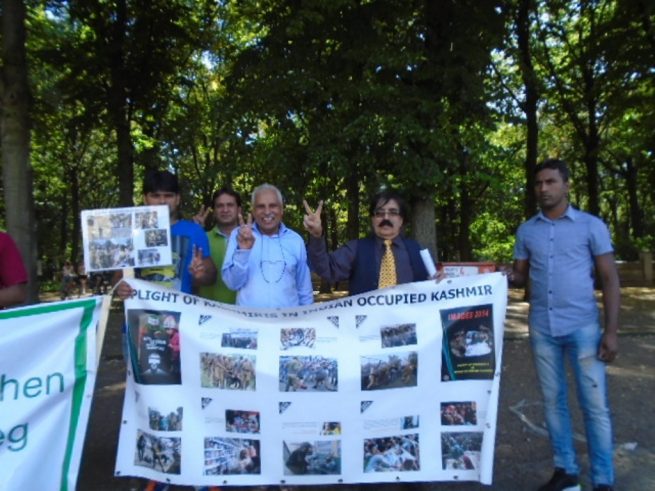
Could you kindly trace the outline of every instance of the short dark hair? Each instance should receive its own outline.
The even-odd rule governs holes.
[[[154,192],[172,192],[178,194],[180,193],[178,176],[166,170],[148,170],[145,175],[143,185],[143,193],[146,194]]]
[[[568,182],[570,173],[568,166],[565,161],[559,159],[552,158],[544,160],[535,167],[535,176],[540,172],[545,169],[558,170],[564,182]]]
[[[216,199],[225,194],[226,194],[235,198],[238,207],[241,207],[241,198],[239,194],[234,190],[229,187],[225,186],[214,192],[211,203],[212,207],[214,206]]]
[[[369,213],[371,217],[375,214],[375,210],[380,206],[383,206],[391,200],[395,200],[397,202],[399,209],[399,213],[404,222],[406,221],[408,210],[406,202],[398,192],[390,189],[384,189],[373,196],[369,205]]]

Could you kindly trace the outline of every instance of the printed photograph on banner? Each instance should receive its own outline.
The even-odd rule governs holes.
[[[315,328],[284,328],[280,330],[280,346],[281,350],[286,350],[297,347],[314,348],[316,340],[316,332]]]
[[[146,247],[152,248],[153,247],[162,247],[168,245],[168,235],[166,230],[160,229],[156,229],[152,230],[146,230],[144,234],[145,243]]]
[[[226,432],[250,434],[260,434],[260,413],[257,411],[225,410]]]
[[[281,427],[281,432],[286,438],[301,441],[307,440],[319,436],[338,436],[342,434],[342,424],[338,421],[324,421],[319,419],[307,421],[307,420],[290,419],[282,422]],[[306,411],[299,405],[296,406],[306,417]]]
[[[411,416],[405,416],[401,421],[401,429],[405,430],[408,429],[414,429],[419,428],[419,415],[413,415]]]
[[[336,359],[319,356],[281,356],[279,366],[279,388],[280,392],[293,392],[298,391],[315,392],[338,391],[338,364]]]
[[[341,435],[341,422],[324,422],[321,430],[319,435],[324,436]]]
[[[492,379],[495,371],[495,349],[493,325],[493,308],[491,304],[440,310],[443,329],[442,364],[442,381],[451,381],[471,379]]]
[[[417,343],[416,324],[400,324],[397,325],[382,327],[380,332],[381,336],[381,348],[388,348],[411,345],[416,345]]]
[[[420,459],[419,434],[414,434],[400,435],[381,438],[369,438],[364,440],[363,449],[363,471],[366,473],[379,472],[393,472],[416,471],[420,471]]]
[[[164,411],[148,406],[148,413],[149,429],[159,431],[182,431],[183,415],[183,407],[178,407],[172,411]]]
[[[82,232],[85,268],[87,272],[111,270],[133,267],[139,267],[172,264],[168,207],[160,206],[146,207],[113,208],[82,211]]]
[[[395,353],[386,355],[366,356],[361,356],[361,390],[379,390],[410,387],[417,386],[418,357],[417,352],[411,351],[403,353]]]
[[[419,415],[406,415],[408,416],[396,417],[382,417],[374,419],[367,419],[363,420],[363,430],[367,432],[381,434],[390,434],[405,430],[413,430],[419,428]]]
[[[160,228],[159,226],[158,211],[147,207],[143,207],[143,209],[136,208],[135,217],[135,227],[146,230],[151,229],[156,229]]]
[[[204,475],[223,475],[246,474],[257,475],[261,473],[260,450],[260,440],[248,439],[225,438],[215,437],[209,437],[204,439]]]
[[[257,330],[239,329],[235,329],[222,334],[221,343],[221,347],[228,348],[232,348],[256,350],[257,348]]]
[[[256,390],[256,357],[252,355],[231,354],[227,355],[203,352],[200,355],[200,367],[201,387],[206,388],[214,388],[232,390],[252,391]]]
[[[127,311],[127,321],[130,357],[135,380],[138,384],[155,385],[181,384],[179,322],[180,316],[179,312],[133,309]]]
[[[341,444],[340,440],[325,440],[310,442],[305,441],[299,442],[291,442],[283,441],[284,475],[333,475],[341,473]]]
[[[467,402],[441,402],[441,424],[445,426],[472,425],[477,425],[477,420],[476,403],[472,401]]]
[[[161,259],[161,255],[157,249],[142,249],[138,251],[138,264],[141,266],[152,266],[159,263]]]
[[[441,434],[442,460],[442,468],[445,470],[474,470],[479,469],[482,442],[483,436],[483,432],[445,432]]]
[[[181,474],[181,438],[161,437],[138,430],[137,435],[136,444],[135,465],[150,468],[154,470],[168,474]]]
[[[114,269],[134,266],[132,231],[132,214],[118,211],[116,213],[102,214],[87,217],[82,223],[86,225],[89,239],[90,264],[91,270]]]

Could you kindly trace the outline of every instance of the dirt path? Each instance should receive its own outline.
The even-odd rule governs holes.
[[[609,369],[610,396],[614,417],[616,450],[617,482],[616,491],[640,491],[655,490],[655,426],[651,422],[652,405],[655,383],[655,288],[623,288],[622,324],[624,328],[620,341],[621,354]],[[503,355],[503,364],[493,486],[483,486],[477,483],[423,483],[420,491],[441,490],[467,491],[482,490],[512,491],[536,489],[537,485],[548,478],[552,472],[551,455],[547,438],[540,434],[543,422],[525,325],[527,306],[520,291],[511,291]],[[120,347],[121,311],[112,311],[96,387],[95,396],[78,484],[80,490],[117,491],[130,490],[130,479],[113,477],[113,473],[122,406],[125,373]],[[402,485],[366,486],[366,490],[401,491]],[[578,445],[585,472],[588,463],[584,443]],[[312,489],[345,489],[334,486],[323,486]],[[583,432],[579,418],[576,422],[576,432]]]

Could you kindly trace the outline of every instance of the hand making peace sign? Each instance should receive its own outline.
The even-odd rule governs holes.
[[[189,271],[195,279],[204,277],[205,272],[205,265],[203,256],[203,252],[201,247],[197,247],[193,245],[192,259],[189,266]]]
[[[321,215],[323,204],[323,200],[320,201],[318,206],[314,212],[305,199],[303,202],[306,213],[304,217],[303,222],[305,228],[312,236],[317,238],[321,237],[322,233],[322,228]]]
[[[239,214],[238,216],[239,228],[237,235],[237,241],[239,249],[252,249],[255,239],[252,230],[252,214],[248,212],[247,221],[244,223],[243,215]]]
[[[193,216],[193,221],[197,224],[204,227],[208,216],[209,216],[212,210],[209,206],[205,207],[204,205],[201,205],[200,209],[197,214]]]

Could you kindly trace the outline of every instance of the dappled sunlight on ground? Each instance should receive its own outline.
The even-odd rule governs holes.
[[[655,373],[652,368],[652,366],[643,365],[628,367],[621,367],[614,365],[609,365],[607,370],[610,375],[620,377],[638,377],[644,379],[655,380]]]

